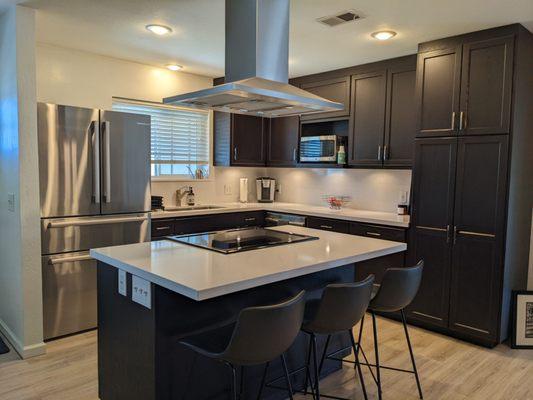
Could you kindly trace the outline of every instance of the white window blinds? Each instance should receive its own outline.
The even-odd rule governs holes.
[[[151,164],[209,165],[209,115],[207,111],[187,109],[171,106],[115,99],[113,103],[113,110],[147,115],[151,115]]]

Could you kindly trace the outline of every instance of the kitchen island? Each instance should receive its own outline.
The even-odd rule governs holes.
[[[319,298],[323,287],[329,283],[353,281],[358,262],[406,250],[407,244],[292,226],[282,226],[271,229],[318,237],[314,240],[230,254],[223,254],[167,240],[91,250],[91,256],[98,260],[99,392],[101,400],[120,399],[220,399],[228,397],[229,375],[224,365],[198,356],[178,343],[180,338],[233,322],[241,309],[249,306],[271,304],[281,301],[305,289],[308,298]],[[305,360],[307,339],[302,333],[288,352],[289,369],[298,369]],[[245,399],[255,398],[261,375],[262,366],[245,368]],[[342,335],[332,339],[332,345],[342,349],[347,343]],[[265,392],[265,398],[283,398],[285,393],[272,390]],[[337,361],[325,365],[324,375],[341,367]],[[280,376],[281,367],[274,364],[270,370],[271,378]],[[119,270],[124,271],[126,295],[120,283],[124,276]],[[295,382],[300,382],[303,377],[294,376]],[[136,303],[131,297],[141,298]]]

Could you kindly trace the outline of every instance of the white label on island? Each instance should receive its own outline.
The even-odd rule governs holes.
[[[140,304],[149,309],[151,309],[151,289],[150,282],[137,276],[132,275],[132,300]]]

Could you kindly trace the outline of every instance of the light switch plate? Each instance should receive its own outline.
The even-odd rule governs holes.
[[[151,309],[151,287],[150,282],[132,274],[132,300],[140,304],[149,309]]]
[[[123,270],[118,269],[118,293],[124,296],[127,296],[127,285],[126,272]]]
[[[15,211],[15,194],[13,193],[8,193],[8,211],[13,212]]]

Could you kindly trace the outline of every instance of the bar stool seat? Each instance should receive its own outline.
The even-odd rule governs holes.
[[[424,264],[422,259],[414,267],[404,268],[391,268],[386,270],[382,280],[381,285],[374,285],[372,292],[372,299],[369,304],[368,309],[372,318],[372,326],[374,341],[375,364],[370,364],[366,358],[364,351],[360,348],[365,358],[366,362],[360,364],[368,366],[376,383],[378,390],[378,399],[382,400],[382,392],[381,369],[385,369],[414,374],[420,399],[424,399],[419,376],[410,339],[404,310],[414,299],[420,286]],[[376,312],[383,312],[388,313],[400,311],[402,322],[410,356],[412,366],[412,370],[401,369],[380,364]],[[364,317],[361,321],[358,341],[360,344],[363,329]],[[373,373],[372,367],[376,369],[376,374]]]
[[[284,353],[291,346],[298,334],[303,320],[305,305],[304,300],[305,292],[302,291],[295,296],[281,303],[272,305],[245,308],[240,312],[236,322],[182,339],[179,343],[201,355],[222,362],[231,369],[232,377],[232,399],[236,400],[242,395],[243,379],[242,369],[246,366],[265,364],[265,368],[258,398],[259,399],[262,393],[268,368],[270,362],[279,357],[283,366],[289,398],[293,398],[293,394]],[[241,367],[241,384],[239,394],[237,390],[237,379],[236,366]]]
[[[368,307],[370,301],[374,276],[370,275],[363,281],[351,283],[333,284],[326,286],[320,300],[311,300],[307,302],[302,327],[302,331],[308,334],[310,338],[307,356],[307,365],[310,365],[312,355],[314,367],[314,383],[311,382],[313,397],[318,400],[322,397],[339,399],[343,398],[320,393],[319,377],[325,359],[343,360],[332,357],[340,351],[328,354],[328,347],[332,335],[342,332],[348,333],[355,358],[355,362],[365,400],[367,395],[358,357],[358,347],[354,339],[352,329],[363,317]],[[318,362],[316,335],[328,335],[320,362]],[[305,394],[310,380],[310,369],[308,366],[304,388]]]

